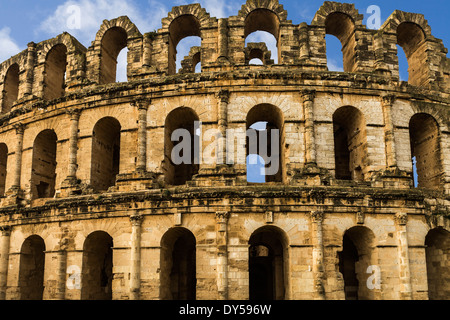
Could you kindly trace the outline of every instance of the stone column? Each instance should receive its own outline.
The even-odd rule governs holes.
[[[33,42],[29,42],[31,43],[28,43],[27,55],[26,68],[26,82],[24,87],[24,91],[23,95],[25,96],[27,95],[31,95],[33,90],[34,75],[34,71],[36,52],[36,44]]]
[[[316,157],[316,146],[315,142],[314,121],[314,105],[315,91],[305,90],[301,92],[303,100],[303,108],[305,120],[304,136],[305,142],[305,164],[308,165],[314,164],[313,165],[317,164]]]
[[[217,158],[217,164],[226,164],[226,133],[228,125],[228,106],[229,102],[230,92],[226,90],[221,90],[218,94],[219,101],[218,114],[218,128],[221,135],[220,139],[218,139]]]
[[[228,242],[228,235],[227,228],[229,216],[229,212],[216,212],[217,230],[217,255],[218,253],[217,262],[217,284],[219,296],[219,300],[228,300]]]
[[[20,190],[21,176],[22,157],[23,149],[24,125],[19,124],[15,126],[16,132],[16,138],[15,163],[13,183],[13,184],[12,188],[18,191]]]
[[[407,213],[399,213],[395,215],[395,220],[397,228],[397,232],[399,261],[399,276],[401,287],[400,295],[400,299],[405,300],[412,300],[411,277],[410,270],[409,253],[409,249],[407,235]]]
[[[143,218],[144,217],[136,213],[130,216],[131,226],[132,224],[131,242],[131,251],[130,262],[131,266],[130,275],[130,300],[140,300],[140,293],[141,279],[140,275],[141,271],[141,229]]]
[[[323,241],[323,226],[324,213],[321,209],[317,211],[312,211],[310,214],[312,225],[311,235],[312,237],[313,250],[312,269],[314,277],[314,284],[316,295],[316,299],[321,300],[325,300],[325,293],[323,284],[324,280],[324,264]]]
[[[0,243],[0,300],[5,300],[6,298],[7,279],[9,259],[10,238],[11,228],[8,226],[2,226],[0,229],[1,234]]]
[[[78,138],[79,120],[81,112],[80,110],[71,110],[67,112],[70,116],[70,126],[69,149],[69,154],[68,175],[67,180],[76,181],[76,175],[78,167],[77,159],[78,143]]]
[[[310,57],[309,36],[308,31],[308,27],[307,23],[304,22],[300,24],[299,29],[299,37],[300,55],[300,59],[304,60],[309,58]]]
[[[152,54],[152,40],[150,34],[145,34],[143,38],[143,66],[145,67],[149,67],[151,66]]]
[[[65,248],[61,248],[57,253],[58,265],[58,279],[57,290],[56,294],[55,299],[60,300],[65,300],[66,279],[67,269],[67,254]]]
[[[228,60],[228,19],[224,19],[222,18],[218,20],[218,44],[219,52],[218,59],[223,59]]]
[[[392,118],[392,107],[396,99],[394,95],[387,95],[382,97],[383,112],[385,125],[385,145],[387,164],[387,168],[393,168],[397,167],[397,161],[395,144],[394,129]]]
[[[136,101],[132,104],[138,109],[138,152],[136,168],[136,172],[146,172],[147,168],[147,113],[150,103],[147,101]]]

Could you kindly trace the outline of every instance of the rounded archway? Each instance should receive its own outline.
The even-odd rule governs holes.
[[[449,260],[450,252],[450,232],[440,227],[429,231],[425,239],[426,255],[427,276],[428,282],[428,294],[430,300],[448,300],[450,291],[450,264]]]
[[[38,235],[34,235],[29,237],[23,242],[20,253],[19,274],[19,282],[20,300],[43,300],[44,282],[45,251],[46,248],[44,240]]]

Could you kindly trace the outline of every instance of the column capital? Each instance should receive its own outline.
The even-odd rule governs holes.
[[[24,133],[25,127],[23,124],[19,123],[15,124],[13,125],[15,126],[13,126],[16,131],[16,134],[21,135],[25,134]]]
[[[151,103],[151,99],[136,99],[131,102],[131,105],[138,108],[138,110],[148,110],[149,107]]]
[[[230,93],[230,91],[229,90],[221,89],[217,94],[217,96],[220,100],[220,102],[229,103]]]
[[[81,114],[81,110],[79,109],[71,108],[67,110],[66,109],[66,114],[68,114],[69,115],[71,120],[79,120]]]
[[[396,215],[395,213],[394,219],[397,225],[405,226],[407,223],[407,214],[405,213],[397,213]]]
[[[324,219],[324,211],[321,209],[313,211],[312,210],[309,214],[312,222],[315,223],[322,223]]]
[[[11,231],[11,226],[0,226],[0,231],[3,236],[9,236]]]
[[[303,102],[312,101],[314,101],[316,95],[316,91],[311,89],[303,89],[299,91],[303,100]]]
[[[230,216],[230,213],[226,211],[218,211],[220,212],[216,212],[216,222],[219,223],[226,223],[228,220]]]
[[[383,105],[390,105],[392,106],[395,102],[397,98],[395,94],[387,93],[389,94],[383,94],[381,97]]]
[[[143,219],[144,218],[143,216],[138,214],[135,214],[130,216],[130,221],[132,225],[138,227],[142,225]]]

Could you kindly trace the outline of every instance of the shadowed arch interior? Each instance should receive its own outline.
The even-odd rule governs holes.
[[[415,115],[411,118],[409,126],[411,150],[412,158],[416,160],[417,180],[416,184],[419,188],[434,189],[438,189],[441,184],[442,171],[440,141],[440,132],[438,124],[432,116],[424,113],[420,113]]]
[[[128,37],[127,33],[123,28],[119,27],[112,27],[105,33],[102,39],[101,44],[101,51],[100,74],[100,84],[107,84],[116,82],[117,68],[117,59],[120,53],[123,49],[127,47],[127,41]]]
[[[450,279],[448,275],[450,274],[450,265],[448,257],[450,256],[450,232],[440,227],[439,227],[429,231],[425,240],[428,289],[429,300],[447,300],[450,293]]]
[[[85,241],[83,247],[82,275],[81,298],[83,300],[111,300],[112,298],[113,261],[113,238],[107,233],[103,231],[96,231],[88,235]]]
[[[165,233],[161,240],[161,253],[160,257],[161,273],[160,298],[164,300],[196,300],[196,240],[192,232],[185,228],[177,227],[171,229]]]
[[[119,173],[120,161],[121,126],[118,120],[112,117],[105,117],[98,121],[94,127],[93,131],[92,142],[91,171],[91,185],[95,191],[107,191],[109,187],[114,186],[116,181],[116,177]]]
[[[344,13],[338,12],[333,12],[326,18],[325,25],[325,30],[326,34],[332,35],[339,39],[342,45],[343,63],[345,73],[346,72],[354,72],[356,68],[356,46],[355,27],[355,23],[352,18],[348,15]]]
[[[283,231],[276,227],[266,226],[258,229],[252,234],[249,240],[249,294],[250,300],[284,300],[286,297],[288,274],[287,270],[288,263],[284,263],[288,260],[288,245],[286,236]]]
[[[360,181],[364,181],[367,153],[366,123],[363,114],[357,108],[350,106],[346,106],[338,109],[333,115],[333,124],[335,155],[335,179]]]
[[[11,108],[17,99],[19,92],[19,67],[16,62],[9,67],[7,72],[5,76],[4,85],[3,99],[2,106],[2,113],[6,113],[10,112]]]
[[[45,249],[46,250],[44,239],[36,235],[34,235],[27,238],[22,245],[20,253],[19,276],[19,280],[20,300],[43,300],[44,282]]]
[[[50,198],[54,196],[55,192],[56,171],[57,161],[56,163],[57,147],[57,138],[56,133],[52,130],[47,129],[38,134],[34,142],[33,147],[32,169],[31,180],[31,195],[33,199],[44,198]]]
[[[63,44],[57,44],[50,50],[47,56],[45,64],[44,89],[44,99],[49,100],[56,99],[64,96],[65,92],[65,84],[67,61],[67,47]]]
[[[196,132],[195,123],[199,121],[199,119],[195,111],[187,107],[179,107],[169,113],[165,121],[165,133],[164,148],[165,152],[164,167],[165,182],[170,185],[182,185],[192,179],[193,175],[197,173],[199,168],[198,163],[199,154],[196,154],[195,143],[199,144],[199,137]],[[172,158],[172,151],[175,145],[176,145],[185,141],[173,142],[172,139],[172,133],[178,129],[184,129],[189,133],[190,139],[189,144],[191,148],[190,151],[190,163],[175,164]],[[201,150],[197,150],[197,152],[201,152]],[[183,150],[183,156],[185,150]]]

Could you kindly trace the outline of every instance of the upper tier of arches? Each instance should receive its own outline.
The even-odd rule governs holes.
[[[369,30],[363,24],[363,17],[353,4],[326,2],[319,8],[310,25],[303,23],[296,25],[287,19],[287,12],[277,0],[263,1],[247,0],[237,15],[223,19],[213,18],[199,3],[174,7],[167,17],[162,20],[162,27],[156,31],[142,34],[131,20],[125,16],[103,22],[90,47],[86,48],[67,32],[52,39],[37,43],[30,43],[27,49],[0,64],[0,104],[2,113],[6,113],[23,100],[41,99],[49,101],[60,98],[71,92],[100,85],[108,85],[117,82],[117,57],[122,50],[127,49],[127,61],[126,72],[128,81],[139,80],[174,75],[178,73],[195,72],[194,68],[179,68],[176,61],[177,45],[186,37],[200,37],[201,44],[196,50],[195,63],[201,63],[201,72],[230,70],[230,64],[234,69],[249,68],[249,57],[255,54],[254,47],[246,47],[246,37],[255,32],[266,32],[275,38],[277,52],[265,51],[258,56],[264,62],[257,68],[272,68],[275,63],[266,63],[274,59],[279,70],[328,71],[325,36],[329,34],[338,38],[342,45],[344,71],[350,73],[370,73],[387,76],[399,81],[398,46],[404,50],[409,66],[408,84],[448,92],[450,83],[450,60],[443,42],[432,35],[431,29],[423,15],[395,10],[379,30]]]

